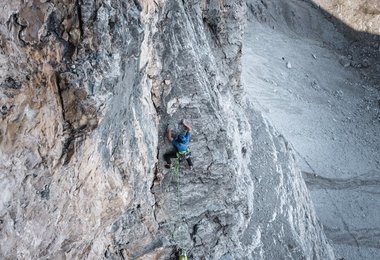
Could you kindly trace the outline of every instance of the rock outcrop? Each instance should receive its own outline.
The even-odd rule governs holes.
[[[321,7],[329,12],[336,17],[341,20],[349,26],[358,31],[366,32],[379,35],[380,33],[380,28],[377,26],[380,22],[380,2],[375,0],[354,1],[354,0],[343,1],[335,0],[331,1],[323,0],[316,0],[315,2]]]
[[[179,247],[186,248],[192,259],[302,259],[333,259],[333,254],[319,224],[301,174],[295,165],[290,147],[245,99],[240,80],[240,62],[245,11],[245,1],[219,1],[133,0],[74,1],[58,0],[48,1],[33,0],[29,1],[7,1],[1,4],[0,104],[1,110],[0,145],[0,184],[2,191],[0,206],[0,255],[2,259],[30,259],[43,258],[66,259],[173,259]],[[174,126],[177,133],[182,130],[177,122],[186,117],[193,127],[191,146],[195,167],[191,172],[181,163],[179,174],[163,168],[162,155],[171,148],[165,138],[167,124]]]

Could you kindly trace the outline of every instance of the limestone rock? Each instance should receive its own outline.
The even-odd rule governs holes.
[[[241,0],[213,1],[131,1],[110,0],[98,1],[5,1],[1,18],[0,86],[1,127],[0,132],[0,161],[2,194],[0,204],[1,258],[116,259],[172,259],[180,246],[187,248],[190,258],[197,259],[298,258],[332,259],[333,255],[317,220],[301,176],[294,164],[290,147],[244,99],[240,81],[242,38],[245,15],[245,2]],[[187,118],[193,129],[191,145],[195,166],[191,174],[181,164],[180,175],[173,175],[162,168],[162,156],[170,147],[165,138],[166,124],[174,124],[176,133],[182,130],[178,124],[182,118]]]

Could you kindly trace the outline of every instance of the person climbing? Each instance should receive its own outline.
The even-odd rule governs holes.
[[[193,168],[193,164],[191,158],[191,153],[188,147],[190,139],[190,131],[192,130],[191,126],[187,124],[184,118],[181,122],[186,129],[186,133],[184,134],[179,134],[177,138],[173,140],[172,134],[172,130],[169,126],[168,129],[167,135],[169,142],[171,142],[172,143],[176,150],[164,154],[164,159],[167,163],[165,167],[170,169],[172,166],[171,159],[174,158],[178,158],[180,162],[181,161],[185,159],[188,163],[190,170],[194,169]]]

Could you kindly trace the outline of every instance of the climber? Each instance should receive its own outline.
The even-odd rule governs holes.
[[[165,167],[170,169],[172,166],[171,159],[174,158],[178,158],[180,162],[181,161],[185,159],[187,160],[190,170],[194,169],[193,168],[193,164],[191,160],[191,153],[188,147],[188,146],[190,139],[190,131],[193,129],[185,122],[184,118],[181,122],[186,129],[186,133],[182,135],[182,133],[178,135],[177,139],[173,139],[172,136],[172,130],[169,126],[167,135],[168,139],[174,146],[176,150],[164,154],[164,159],[167,163]]]

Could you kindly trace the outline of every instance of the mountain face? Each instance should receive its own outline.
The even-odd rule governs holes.
[[[333,259],[334,255],[316,218],[313,206],[300,172],[295,164],[291,145],[252,107],[240,82],[242,43],[246,9],[244,0],[225,1],[127,0],[79,1],[53,0],[9,1],[1,2],[0,103],[1,112],[0,137],[0,185],[2,192],[0,200],[0,258],[5,259],[100,259],[176,259],[179,247],[186,249],[190,259]],[[165,137],[168,124],[176,135],[184,130],[180,122],[184,117],[192,127],[190,147],[195,168],[190,171],[185,162],[170,170],[164,168],[163,154],[173,149]]]
[[[317,215],[333,248],[336,259],[353,259],[368,260],[377,259],[380,254],[380,207],[379,181],[380,163],[380,142],[378,142],[380,130],[380,36],[374,29],[380,28],[379,15],[361,12],[367,7],[376,8],[375,1],[363,1],[281,0],[276,1],[265,0],[261,1],[247,1],[248,9],[248,20],[243,43],[242,68],[242,77],[247,95],[254,105],[291,144],[296,156],[296,161],[302,172],[316,210]],[[365,23],[372,24],[372,27],[360,28]]]

